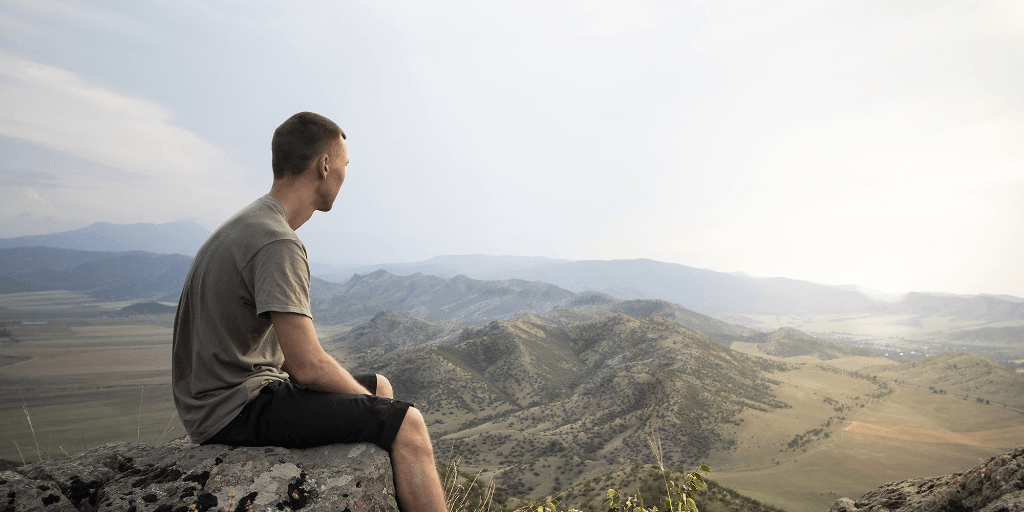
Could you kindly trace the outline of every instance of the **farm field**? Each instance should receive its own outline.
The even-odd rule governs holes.
[[[63,292],[37,292],[0,295],[0,306],[28,314],[29,323],[6,325],[13,338],[0,338],[0,430],[5,436],[0,441],[0,458],[21,462],[60,456],[109,442],[126,440],[156,443],[164,433],[164,441],[185,434],[176,417],[170,387],[170,351],[171,331],[167,317],[152,326],[127,319],[98,316],[114,312],[130,303],[97,301],[85,295]],[[31,419],[31,428],[25,410]]]
[[[113,441],[165,442],[186,433],[176,415],[170,385],[172,315],[127,319],[99,315],[114,312],[132,302],[101,302],[85,295],[66,292],[35,292],[0,295],[0,306],[30,314],[28,323],[7,325],[16,343],[0,337],[0,433],[0,459],[31,462],[43,458],[55,457]],[[336,335],[348,329],[344,326],[317,326],[318,335],[323,338]],[[32,422],[31,428],[25,414],[26,407]],[[39,454],[34,443],[39,442]]]
[[[129,440],[156,443],[167,428],[167,436],[180,436],[185,432],[176,418],[170,387],[170,332],[165,333],[163,343],[153,344],[154,334],[149,326],[139,326],[139,333],[133,336],[127,326],[117,325],[114,338],[116,345],[100,345],[97,339],[106,328],[85,329],[84,346],[60,346],[60,334],[54,333],[49,337],[0,345],[0,394],[0,429],[7,439],[0,443],[0,458],[18,461],[58,456],[113,441]],[[35,453],[35,442],[39,443],[41,453]],[[25,411],[26,407],[31,419],[31,429]],[[136,344],[129,344],[134,337]]]
[[[116,311],[133,303],[132,301],[102,301],[82,293],[63,291],[44,291],[19,293],[0,294],[0,308],[5,308],[17,311],[17,317],[23,317],[26,312],[32,315],[43,315],[47,317],[72,316],[77,317],[95,315]],[[4,320],[6,315],[0,315],[0,320]]]

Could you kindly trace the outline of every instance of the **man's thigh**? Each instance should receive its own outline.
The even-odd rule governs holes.
[[[243,446],[276,446],[299,448],[338,443],[370,442],[389,450],[411,404],[373,395],[327,393],[307,389],[288,381],[268,384],[254,400],[248,404],[232,422],[207,442]],[[373,392],[376,387],[376,375],[359,375],[356,379]]]

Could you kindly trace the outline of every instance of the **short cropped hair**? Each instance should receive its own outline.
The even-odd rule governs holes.
[[[275,180],[283,178],[288,174],[299,175],[307,168],[311,161],[324,153],[330,145],[336,143],[338,137],[346,138],[344,131],[335,123],[322,115],[310,112],[300,112],[290,117],[275,130],[272,141],[272,169]]]

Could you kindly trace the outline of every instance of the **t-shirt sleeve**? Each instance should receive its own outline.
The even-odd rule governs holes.
[[[309,294],[310,276],[304,248],[298,241],[285,239],[272,242],[260,249],[250,262],[254,270],[254,295],[258,318],[270,319],[270,312],[285,312],[302,314],[311,318]]]

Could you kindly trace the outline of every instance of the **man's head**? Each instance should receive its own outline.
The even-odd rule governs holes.
[[[272,141],[272,168],[275,180],[283,179],[288,175],[302,174],[312,164],[313,160],[338,149],[336,146],[345,144],[341,140],[347,138],[340,127],[328,118],[311,112],[301,112],[292,116],[276,129]]]

